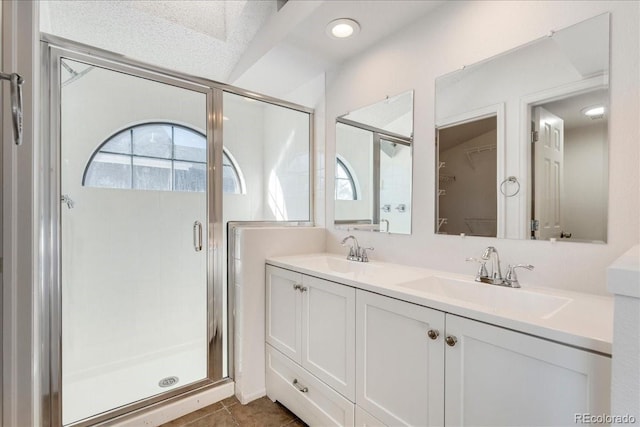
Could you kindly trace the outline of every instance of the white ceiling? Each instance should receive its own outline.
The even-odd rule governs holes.
[[[608,89],[601,89],[573,96],[541,105],[546,109],[555,115],[563,119],[565,130],[598,124],[606,124],[608,116],[608,99],[609,93]],[[583,109],[595,106],[605,106],[605,113],[604,117],[598,118],[592,118],[585,116],[582,112]]]
[[[280,81],[284,84],[291,81],[310,80],[319,74],[336,66],[365,51],[384,39],[392,35],[444,3],[444,1],[422,0],[290,0],[278,14],[290,13],[303,6],[310,9],[279,25],[287,25],[287,31],[279,40],[272,40],[272,48],[264,50],[259,40],[269,39],[270,25],[274,20],[268,22],[245,53],[245,57],[260,56],[255,60],[239,65],[230,76],[230,82],[241,87],[247,87],[259,92],[269,93],[269,86]],[[346,39],[335,39],[326,35],[326,25],[337,18],[350,18],[356,20],[362,28],[356,37]],[[300,66],[281,66],[283,57],[292,57]],[[275,96],[285,96],[286,92],[271,92]],[[265,70],[271,79],[264,80]],[[263,51],[257,52],[262,47]]]
[[[182,0],[178,1],[116,0],[41,0],[40,5],[40,23],[41,31],[127,56],[134,59],[166,68],[219,81],[226,81],[238,60],[250,44],[258,30],[276,13],[276,1],[222,0]]]
[[[318,75],[367,49],[440,5],[444,1],[414,0],[290,0],[277,12],[276,0],[151,0],[42,0],[41,4],[41,31],[118,53],[151,64],[235,85],[274,96],[280,96],[317,79]],[[361,32],[352,39],[339,40],[328,37],[325,32],[327,22],[344,16],[354,19],[361,24]]]

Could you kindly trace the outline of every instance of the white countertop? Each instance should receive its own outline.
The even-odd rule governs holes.
[[[613,297],[595,295],[549,288],[539,288],[525,287],[518,289],[495,286],[497,292],[520,293],[525,298],[539,296],[549,296],[568,301],[560,308],[547,316],[542,317],[512,310],[507,312],[488,309],[472,302],[450,297],[439,292],[407,287],[407,284],[416,283],[435,276],[460,281],[472,281],[474,277],[435,270],[374,261],[363,263],[353,262],[352,271],[342,272],[326,268],[326,264],[318,261],[324,258],[334,260],[344,265],[344,256],[333,254],[311,254],[305,255],[274,257],[266,259],[268,264],[365,290],[472,319],[570,345],[610,355],[612,346],[613,332]],[[493,286],[474,282],[471,286]],[[511,299],[518,294],[508,294]]]
[[[627,296],[631,297],[640,298],[640,246],[637,245],[618,258],[608,269],[607,274],[607,283],[609,291],[614,294]]]

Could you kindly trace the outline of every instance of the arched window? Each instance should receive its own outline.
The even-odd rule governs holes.
[[[337,157],[336,161],[335,184],[335,200],[357,200],[357,194],[355,180],[350,170],[347,166],[344,161]]]
[[[196,192],[204,192],[206,188],[206,136],[188,127],[167,123],[149,123],[130,127],[112,136],[102,143],[94,153],[85,169],[83,180],[83,186],[108,188]],[[230,154],[224,148],[223,157],[223,191],[228,193],[244,194],[243,180],[237,165]]]

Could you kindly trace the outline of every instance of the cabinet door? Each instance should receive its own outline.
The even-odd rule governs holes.
[[[303,276],[302,341],[303,348],[302,355],[302,366],[340,393],[354,402],[355,397],[355,288],[308,276]]]
[[[385,427],[384,424],[358,406],[356,404],[355,409],[355,427]]]
[[[266,270],[266,341],[287,356],[298,363],[301,363],[301,351],[302,347],[301,332],[301,293],[297,287],[301,286],[302,278],[301,274],[284,269],[267,265]]]
[[[385,424],[394,426],[403,425],[423,426],[444,425],[444,313],[434,310],[364,291],[358,290],[356,309],[356,403],[365,410]],[[439,335],[434,341],[428,337],[428,330],[438,331]]]
[[[520,426],[575,425],[575,414],[587,413],[596,414],[609,414],[610,374],[610,358],[498,327],[447,314],[446,319],[447,336],[454,336],[458,339],[454,346],[446,346],[446,425],[453,426]]]

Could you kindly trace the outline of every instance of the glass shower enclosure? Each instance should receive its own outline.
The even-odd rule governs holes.
[[[40,195],[46,201],[42,250],[51,251],[43,268],[44,323],[49,345],[43,347],[43,358],[51,363],[42,376],[46,395],[44,415],[48,425],[81,427],[103,422],[231,381],[233,337],[233,290],[229,295],[226,284],[225,226],[228,221],[261,221],[296,224],[312,222],[312,110],[204,79],[160,69],[45,34],[43,44],[43,97],[46,101]]]
[[[222,144],[213,137],[221,117],[213,109],[222,92],[205,83],[43,43],[48,69],[45,75],[48,84],[50,144],[49,149],[50,241],[52,245],[50,303],[51,425],[91,425],[177,395],[223,382],[228,375],[223,345],[223,294],[219,253],[221,206]]]

